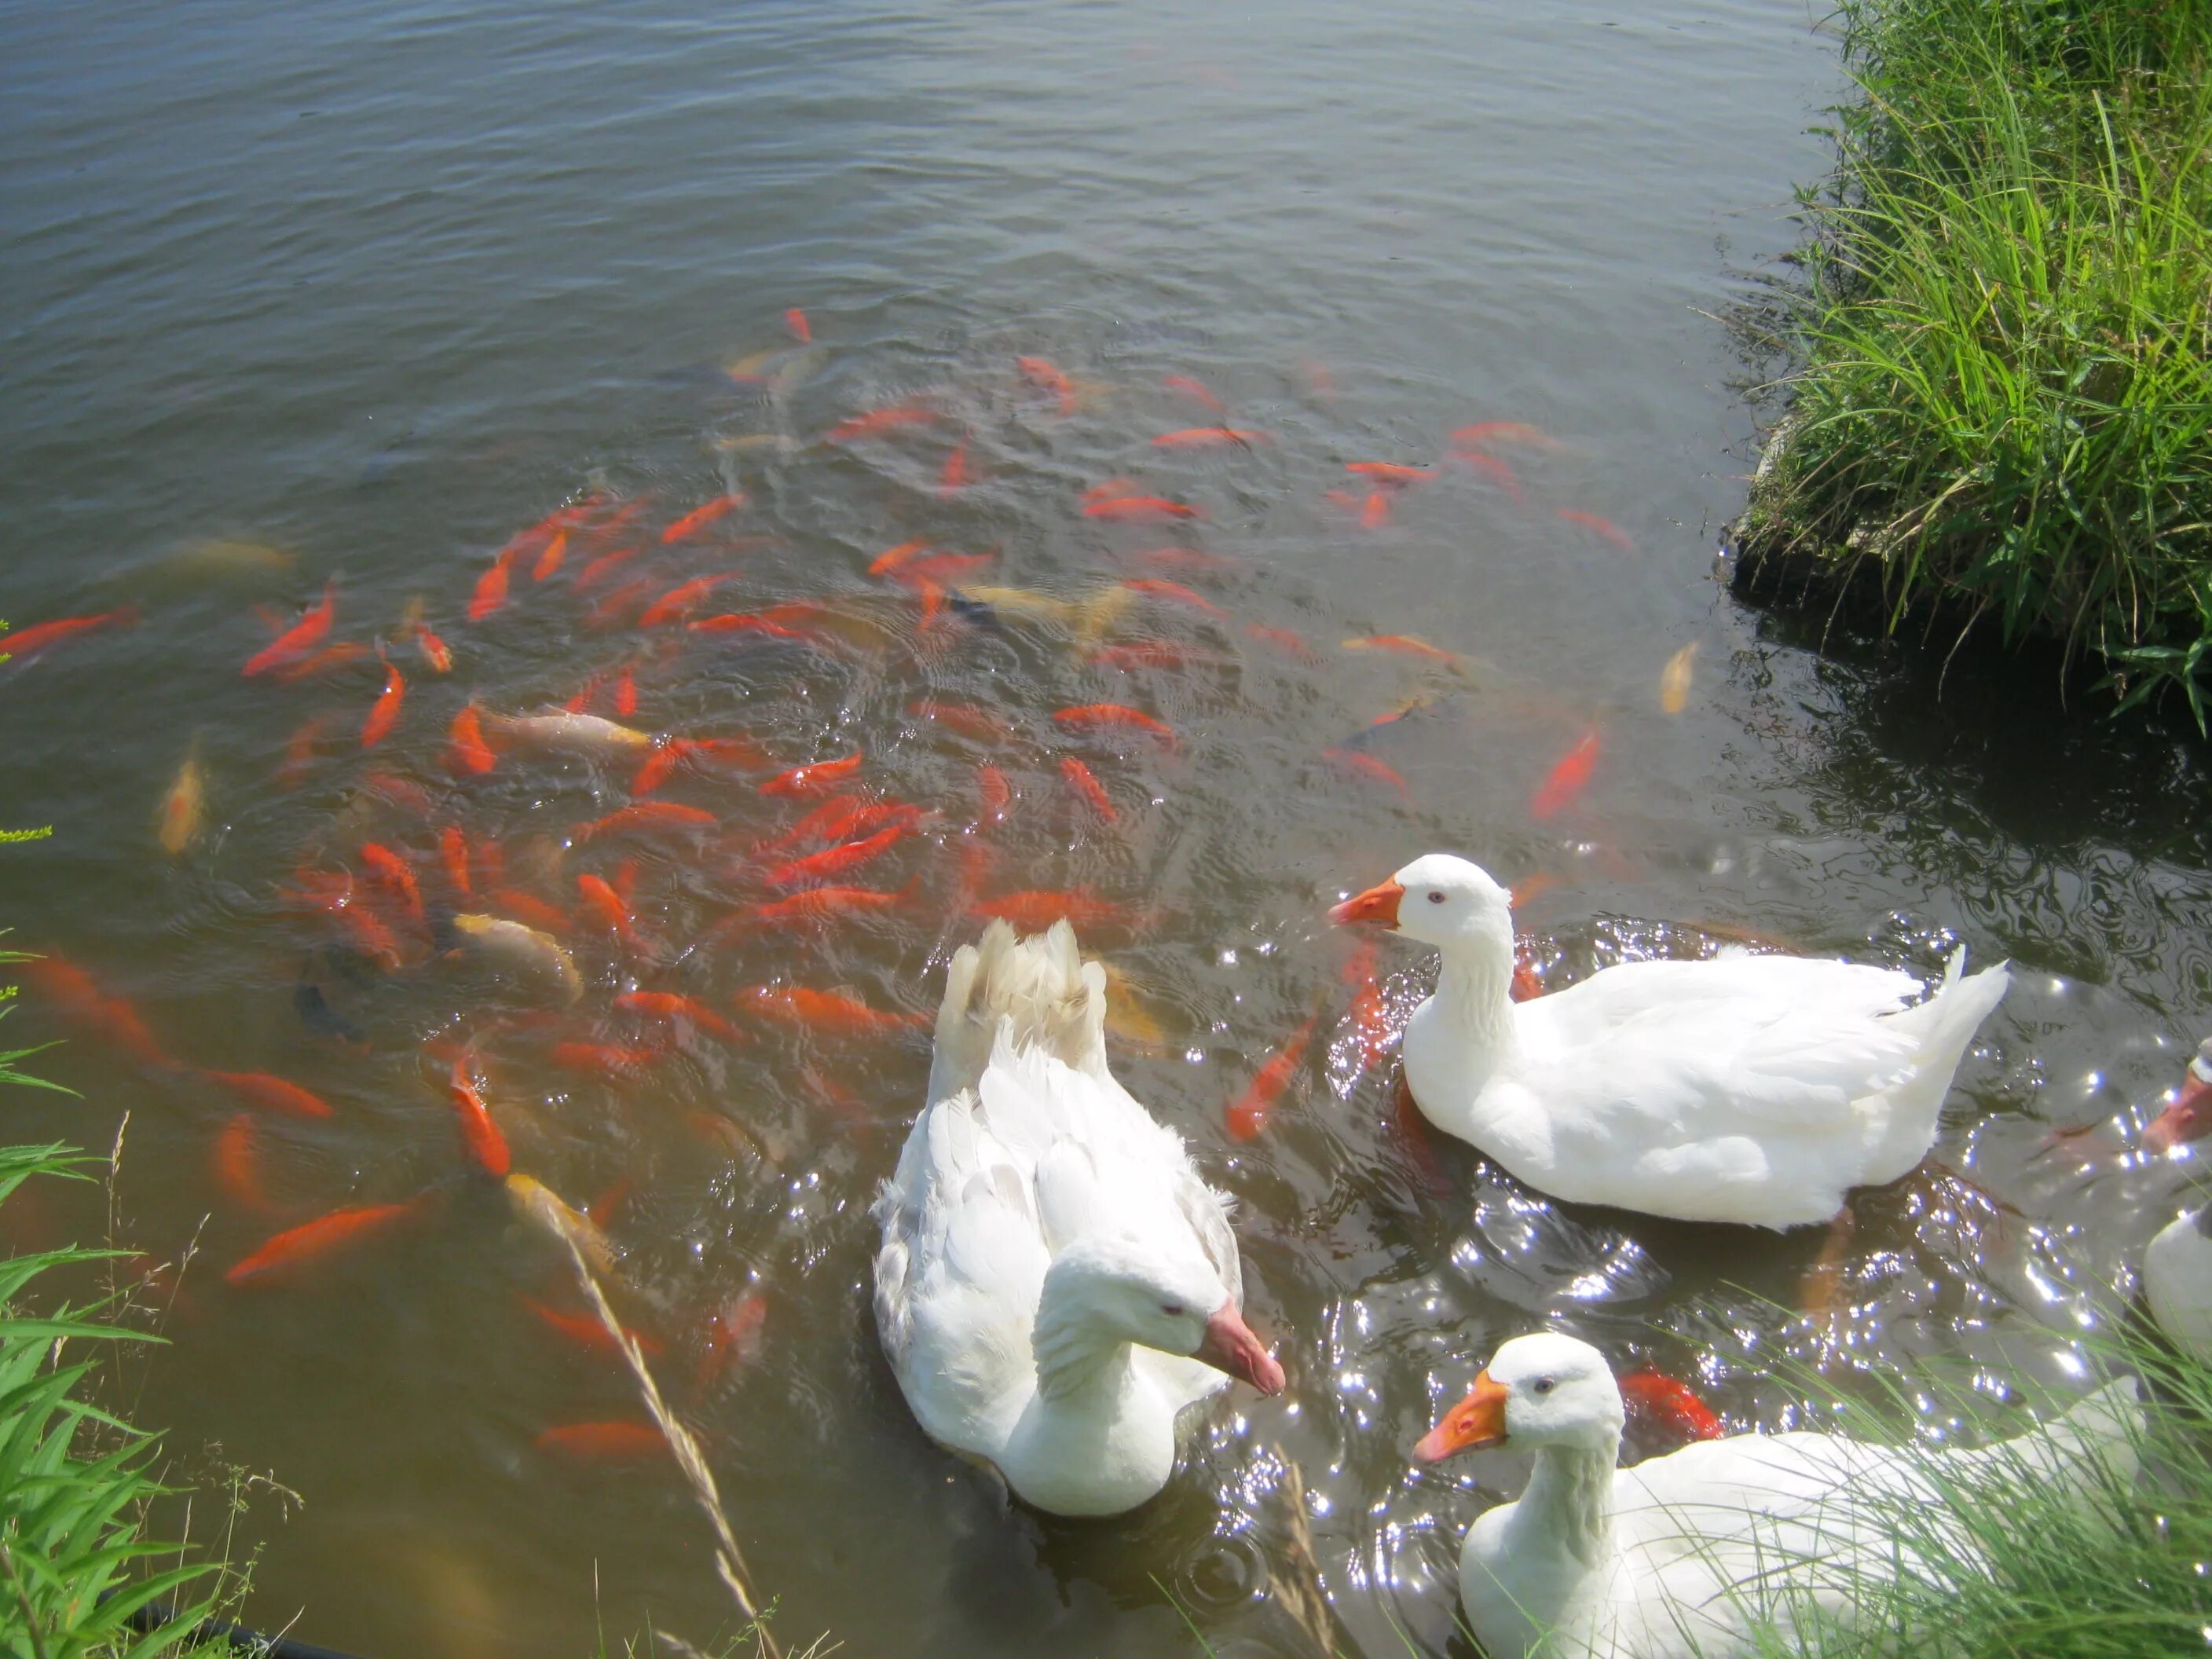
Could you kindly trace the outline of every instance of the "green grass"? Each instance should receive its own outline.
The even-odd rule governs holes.
[[[1785,353],[1790,410],[1776,430],[1739,533],[1753,567],[1772,557],[1835,583],[1877,582],[1893,629],[1915,614],[1996,624],[2005,641],[2063,641],[2069,660],[2100,664],[2124,705],[2176,690],[2203,726],[2212,695],[2212,6],[2189,0],[1846,0],[1838,15],[1860,100],[1838,112],[1837,172],[1799,202],[1809,235],[1767,340]]]

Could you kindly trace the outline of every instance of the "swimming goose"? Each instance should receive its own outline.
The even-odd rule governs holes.
[[[2180,1215],[2156,1235],[2144,1251],[2142,1274],[2145,1301],[2154,1321],[2175,1345],[2201,1362],[2212,1365],[2212,1204]],[[2192,1060],[2174,1102],[2145,1131],[2144,1146],[2161,1153],[2212,1130],[2212,1039],[2206,1040]]]
[[[1376,922],[1437,947],[1442,957],[1437,988],[1412,1015],[1401,1049],[1405,1081],[1419,1111],[1440,1129],[1472,1143],[1522,1181],[1559,1198],[1676,1218],[1786,1228],[1836,1218],[1849,1188],[1890,1182],[1911,1171],[1932,1146],[1939,1109],[1968,1041],[2008,988],[2004,963],[1962,980],[1963,951],[1954,955],[1943,987],[1922,1004],[1904,1006],[1920,984],[1906,972],[1832,961],[1727,951],[1709,961],[1619,963],[1569,988],[1516,1004],[1509,999],[1515,945],[1508,891],[1476,865],[1451,854],[1429,854],[1330,912],[1335,922]]]
[[[1978,1451],[1905,1451],[1814,1432],[1729,1435],[1619,1469],[1622,1396],[1603,1355],[1585,1342],[1547,1331],[1505,1342],[1466,1395],[1413,1449],[1422,1462],[1490,1445],[1534,1451],[1535,1463],[1522,1498],[1484,1513],[1466,1534],[1460,1562],[1460,1596],[1473,1632],[1492,1659],[1712,1659],[1771,1652],[1755,1626],[1768,1619],[1788,1651],[1831,1624],[1849,1626],[1859,1600],[1888,1583],[1901,1564],[1941,1571],[1895,1525],[1899,1505],[1933,1506],[1942,1492],[1975,1492],[1977,1477],[2064,1487],[2088,1504],[2133,1480],[2139,1407],[2131,1380],[2112,1382],[2033,1433]],[[1963,1529],[1937,1553],[1947,1562],[1973,1553]],[[1941,1458],[1942,1480],[1930,1480],[1930,1462]]]
[[[1271,1395],[1284,1387],[1282,1370],[1242,1318],[1241,1263],[1223,1198],[1203,1183],[1177,1134],[1157,1122],[1109,1074],[1104,1045],[1105,973],[1082,957],[1065,920],[1024,940],[1002,920],[953,956],[939,1018],[927,1103],[873,1207],[883,1233],[875,1266],[875,1313],[883,1346],[915,1418],[936,1441],[994,1468],[1024,1501],[1063,1516],[1104,1516],[1127,1510],[1158,1492],[1173,1471],[1179,1414],[1239,1378]]]

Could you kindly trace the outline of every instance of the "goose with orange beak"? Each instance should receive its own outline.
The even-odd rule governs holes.
[[[2153,1239],[2144,1252],[2142,1275],[2145,1303],[2161,1330],[2177,1345],[2203,1363],[2212,1365],[2212,1202],[2172,1219]],[[2147,1129],[2142,1141],[2146,1151],[2164,1154],[2212,1132],[2212,1039],[2206,1039],[2189,1066],[2174,1100]]]
[[[1437,989],[1411,1016],[1401,1049],[1405,1082],[1419,1111],[1440,1129],[1473,1144],[1523,1182],[1559,1198],[1682,1218],[1789,1228],[1836,1218],[1850,1188],[1887,1182],[1905,1175],[1929,1152],[1951,1079],[1973,1035],[2008,988],[2004,964],[1965,978],[1962,951],[1954,954],[1941,988],[1911,1006],[1923,985],[1909,972],[1850,963],[1726,951],[1709,961],[1624,963],[1533,1000],[1513,1002],[1514,936],[1510,892],[1478,866],[1449,854],[1428,854],[1333,908],[1333,921],[1382,927],[1436,948],[1441,960]]]
[[[1893,1524],[1898,1504],[1934,1504],[1939,1490],[1971,1490],[1977,1465],[2020,1474],[2087,1504],[2134,1477],[2137,1406],[2131,1381],[2109,1382],[2057,1419],[1996,1447],[1942,1452],[1878,1446],[1817,1433],[1739,1434],[1698,1443],[1623,1470],[1617,1466],[1626,1414],[1620,1390],[1604,1356],[1587,1342],[1546,1331],[1504,1343],[1467,1395],[1413,1450],[1425,1464],[1489,1446],[1534,1455],[1524,1495],[1480,1516],[1466,1536],[1460,1561],[1460,1595],[1469,1626],[1489,1659],[1743,1659],[1846,1629],[1864,1605],[1882,1617],[1879,1588],[1900,1570],[1929,1571]],[[1972,1559],[1972,1540],[1961,1535],[1957,1549]]]

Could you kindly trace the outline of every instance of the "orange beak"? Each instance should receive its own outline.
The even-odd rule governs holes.
[[[1375,922],[1395,930],[1398,925],[1400,902],[1406,890],[1393,878],[1334,907],[1328,914],[1332,922],[1341,925],[1360,922]]]
[[[1412,1455],[1421,1462],[1436,1462],[1460,1452],[1501,1444],[1506,1439],[1505,1418],[1506,1389],[1492,1381],[1486,1370],[1477,1376],[1471,1392],[1413,1447]]]
[[[1282,1392],[1285,1385],[1285,1372],[1243,1320],[1235,1303],[1226,1303],[1208,1320],[1204,1340],[1193,1357],[1272,1396]]]
[[[2145,1151],[2160,1154],[2212,1133],[2212,1084],[2197,1076],[2192,1066],[2175,1100],[2145,1130],[2142,1145]]]

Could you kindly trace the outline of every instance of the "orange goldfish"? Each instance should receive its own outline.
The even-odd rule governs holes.
[[[1317,1021],[1311,1017],[1264,1063],[1243,1094],[1228,1107],[1226,1119],[1229,1135],[1237,1141],[1250,1141],[1261,1133],[1307,1054]]]
[[[772,886],[790,886],[804,881],[844,873],[875,860],[908,833],[908,825],[896,823],[865,838],[828,848],[774,867],[764,873],[764,879]]]
[[[635,556],[641,550],[637,545],[613,550],[595,558],[582,567],[572,584],[574,590],[579,593],[586,592],[622,565]]]
[[[823,923],[843,915],[889,910],[911,898],[918,889],[918,879],[896,892],[846,886],[826,886],[806,890],[782,899],[760,903],[733,921],[747,925],[775,926]]]
[[[342,1208],[272,1237],[226,1273],[226,1280],[234,1285],[280,1282],[313,1264],[388,1231],[418,1211],[420,1200],[408,1202]]]
[[[740,1008],[789,1023],[810,1026],[823,1032],[838,1035],[879,1036],[927,1027],[932,1023],[926,1015],[909,1012],[884,1012],[841,993],[819,991],[805,988],[760,985],[738,993],[736,1000]]]
[[[449,728],[446,762],[448,771],[457,777],[488,773],[496,764],[496,757],[483,737],[477,707],[471,702],[455,717]]]
[[[328,635],[335,617],[335,580],[326,582],[320,602],[246,663],[241,672],[245,677],[255,677],[311,655]],[[21,645],[9,643],[21,636],[12,635],[0,644],[9,650],[21,650]]]
[[[1620,1377],[1620,1389],[1632,1419],[1648,1421],[1671,1437],[1686,1442],[1721,1438],[1726,1432],[1724,1425],[1686,1383],[1647,1365]]]
[[[1133,730],[1157,737],[1172,747],[1176,734],[1168,724],[1126,705],[1101,703],[1057,709],[1052,716],[1055,723],[1072,730],[1094,730],[1113,728]]]
[[[784,326],[799,343],[811,343],[813,337],[808,319],[803,309],[795,307],[787,309],[783,315]]]
[[[634,667],[625,665],[617,679],[613,702],[617,718],[626,720],[635,715],[639,700]]]
[[[441,866],[450,896],[458,902],[466,903],[473,898],[470,853],[465,833],[457,825],[448,824],[441,830],[439,841]]]
[[[570,918],[556,906],[533,895],[510,886],[503,886],[492,890],[487,896],[491,905],[530,929],[555,935],[563,935],[570,931]]]
[[[1455,451],[1455,459],[1473,468],[1504,489],[1516,504],[1522,499],[1518,478],[1513,468],[1501,459],[1474,450]]]
[[[544,581],[558,572],[564,560],[568,546],[568,534],[565,528],[556,533],[545,544],[532,568],[532,580],[534,583]]]
[[[659,1063],[662,1056],[657,1050],[581,1042],[565,1042],[555,1044],[550,1052],[551,1060],[565,1069],[596,1073],[612,1081],[631,1080]]]
[[[0,634],[0,658],[27,656],[55,643],[103,627],[135,625],[140,615],[136,607],[126,606],[108,612],[76,617],[57,619]],[[260,672],[254,665],[285,643],[282,639],[248,664],[247,673]],[[323,617],[321,631],[327,632],[330,617]]]
[[[905,712],[911,716],[935,722],[957,733],[978,742],[997,744],[1008,740],[1014,733],[1006,721],[992,711],[973,703],[952,702],[925,699],[908,704]]]
[[[1346,650],[1382,651],[1437,661],[1455,667],[1462,666],[1462,659],[1455,653],[1437,647],[1417,636],[1400,634],[1348,637],[1340,643]]]
[[[1259,444],[1273,444],[1272,434],[1261,430],[1220,426],[1188,428],[1160,434],[1151,440],[1152,447],[1166,448],[1195,448],[1234,446],[1249,449]]]
[[[1129,497],[1140,493],[1142,488],[1134,479],[1115,476],[1085,489],[1080,498],[1085,506],[1102,501]]]
[[[1111,823],[1118,821],[1118,814],[1104,788],[1096,776],[1082,761],[1073,757],[1064,757],[1060,763],[1060,769],[1063,777],[1076,792],[1094,808],[1105,822]]]
[[[1018,356],[1015,362],[1022,374],[1034,384],[1056,395],[1062,416],[1073,414],[1077,406],[1077,398],[1073,382],[1065,372],[1049,361],[1040,356]]]
[[[578,846],[603,835],[641,830],[675,828],[693,829],[715,824],[715,814],[700,808],[659,801],[638,802],[581,825],[572,832],[571,841]]]
[[[740,1033],[717,1013],[694,999],[676,993],[641,991],[622,993],[612,1000],[615,1008],[642,1017],[678,1025],[689,1024],[708,1031],[727,1042],[741,1042]]]
[[[625,1420],[571,1423],[548,1428],[536,1437],[537,1449],[584,1462],[637,1462],[668,1455],[668,1444],[659,1429],[649,1423]]]
[[[653,585],[653,578],[640,576],[617,586],[595,603],[584,619],[586,627],[596,630],[611,627],[643,603]]]
[[[706,634],[754,633],[769,637],[804,641],[808,635],[770,620],[758,613],[727,613],[687,623],[687,631]]]
[[[1206,515],[1202,508],[1154,496],[1132,495],[1111,496],[1091,501],[1083,507],[1084,516],[1111,522],[1150,522],[1170,520],[1203,520]]]
[[[1530,799],[1530,815],[1540,820],[1552,816],[1573,802],[1589,781],[1601,751],[1600,734],[1594,729],[1584,735],[1548,772]]]
[[[811,763],[784,771],[759,786],[759,793],[770,796],[800,797],[842,782],[857,772],[863,762],[863,752],[857,752],[832,761]]]
[[[362,733],[362,744],[364,749],[374,747],[389,735],[400,714],[405,694],[404,682],[397,667],[386,659],[386,681],[364,723]]]
[[[369,646],[356,641],[343,641],[323,647],[306,657],[273,670],[273,677],[279,684],[292,684],[305,679],[332,672],[367,658],[372,653]]]
[[[1220,398],[1201,382],[1191,377],[1176,374],[1169,374],[1163,377],[1162,384],[1166,389],[1178,392],[1214,412],[1225,414],[1226,407]]]
[[[1293,631],[1249,622],[1244,624],[1246,635],[1256,641],[1273,646],[1308,663],[1318,662],[1320,657],[1312,646],[1302,636]]]
[[[894,574],[893,580],[906,586],[919,589],[958,583],[982,570],[996,560],[996,550],[974,554],[945,552],[915,559]]]
[[[839,422],[824,433],[823,442],[840,443],[862,438],[876,436],[892,430],[933,422],[937,417],[933,410],[917,405],[893,405],[870,410]]]
[[[200,1076],[225,1085],[248,1103],[273,1113],[310,1119],[331,1119],[334,1110],[322,1097],[295,1084],[264,1073],[238,1073],[204,1069]]]
[[[614,934],[625,944],[635,947],[641,944],[626,903],[603,878],[586,872],[577,876],[580,913],[602,929]]]
[[[472,1165],[495,1180],[504,1180],[512,1166],[509,1147],[475,1084],[465,1056],[454,1059],[448,1076],[447,1094],[456,1113],[465,1155]]]
[[[942,496],[951,496],[972,483],[969,463],[967,441],[963,439],[957,442],[947,458],[940,472],[937,492]]]
[[[662,532],[660,539],[664,544],[670,544],[690,538],[744,504],[747,498],[741,493],[729,493],[712,499],[669,525]]]
[[[523,1304],[544,1323],[576,1347],[591,1352],[619,1357],[621,1346],[594,1312],[565,1312],[525,1296]],[[664,1352],[663,1345],[648,1334],[625,1326],[625,1333],[645,1357],[656,1358]]]
[[[1391,516],[1391,507],[1389,497],[1379,490],[1370,490],[1364,498],[1359,514],[1361,527],[1367,529],[1376,529],[1388,524]]]
[[[289,790],[298,787],[306,771],[319,756],[320,735],[331,722],[331,716],[318,715],[308,720],[297,728],[287,742],[283,759],[276,771],[275,781],[280,788]]]
[[[1355,750],[1330,746],[1322,750],[1324,760],[1354,775],[1388,785],[1403,798],[1410,799],[1410,790],[1406,780],[1396,769],[1377,757]]]
[[[733,1299],[708,1316],[705,1349],[695,1373],[695,1387],[711,1387],[732,1364],[746,1364],[757,1358],[762,1344],[761,1333],[767,1312],[767,1297],[755,1290]]]
[[[1186,605],[1217,617],[1225,615],[1220,606],[1182,584],[1159,578],[1133,578],[1124,581],[1121,586],[1129,591]]]
[[[1431,470],[1425,467],[1384,462],[1356,462],[1346,464],[1346,470],[1366,477],[1373,484],[1401,487],[1427,482],[1436,476]]]
[[[693,579],[675,586],[646,607],[636,620],[640,627],[653,627],[681,619],[714,588],[737,579],[739,573],[730,572]]]
[[[869,564],[867,574],[879,576],[892,573],[916,556],[929,550],[933,544],[924,539],[912,539],[887,549]]]
[[[453,665],[450,648],[439,635],[430,629],[422,614],[421,603],[418,599],[412,603],[407,632],[411,635],[426,663],[434,673],[443,675],[450,672]]]
[[[467,619],[472,623],[480,623],[503,606],[507,599],[511,571],[519,550],[511,544],[502,550],[478,580],[466,609]]]
[[[1595,514],[1571,508],[1558,508],[1555,513],[1560,519],[1591,532],[1615,547],[1624,550],[1633,550],[1634,543],[1626,532],[1608,520]]]
[[[217,1185],[235,1205],[251,1213],[265,1216],[273,1209],[262,1186],[257,1124],[251,1113],[240,1113],[232,1118],[219,1134],[214,1147],[213,1164]]]
[[[361,848],[362,859],[378,884],[400,902],[410,921],[419,926],[425,922],[425,912],[416,877],[409,863],[380,843],[367,842]]]
[[[167,1067],[174,1063],[161,1048],[134,1005],[125,999],[104,994],[88,972],[59,957],[46,954],[22,963],[13,970],[54,1002],[65,1018],[88,1029],[149,1066]]]
[[[1491,421],[1457,428],[1449,436],[1454,447],[1480,447],[1496,442],[1516,443],[1540,449],[1556,450],[1565,446],[1531,426],[1510,421]]]

